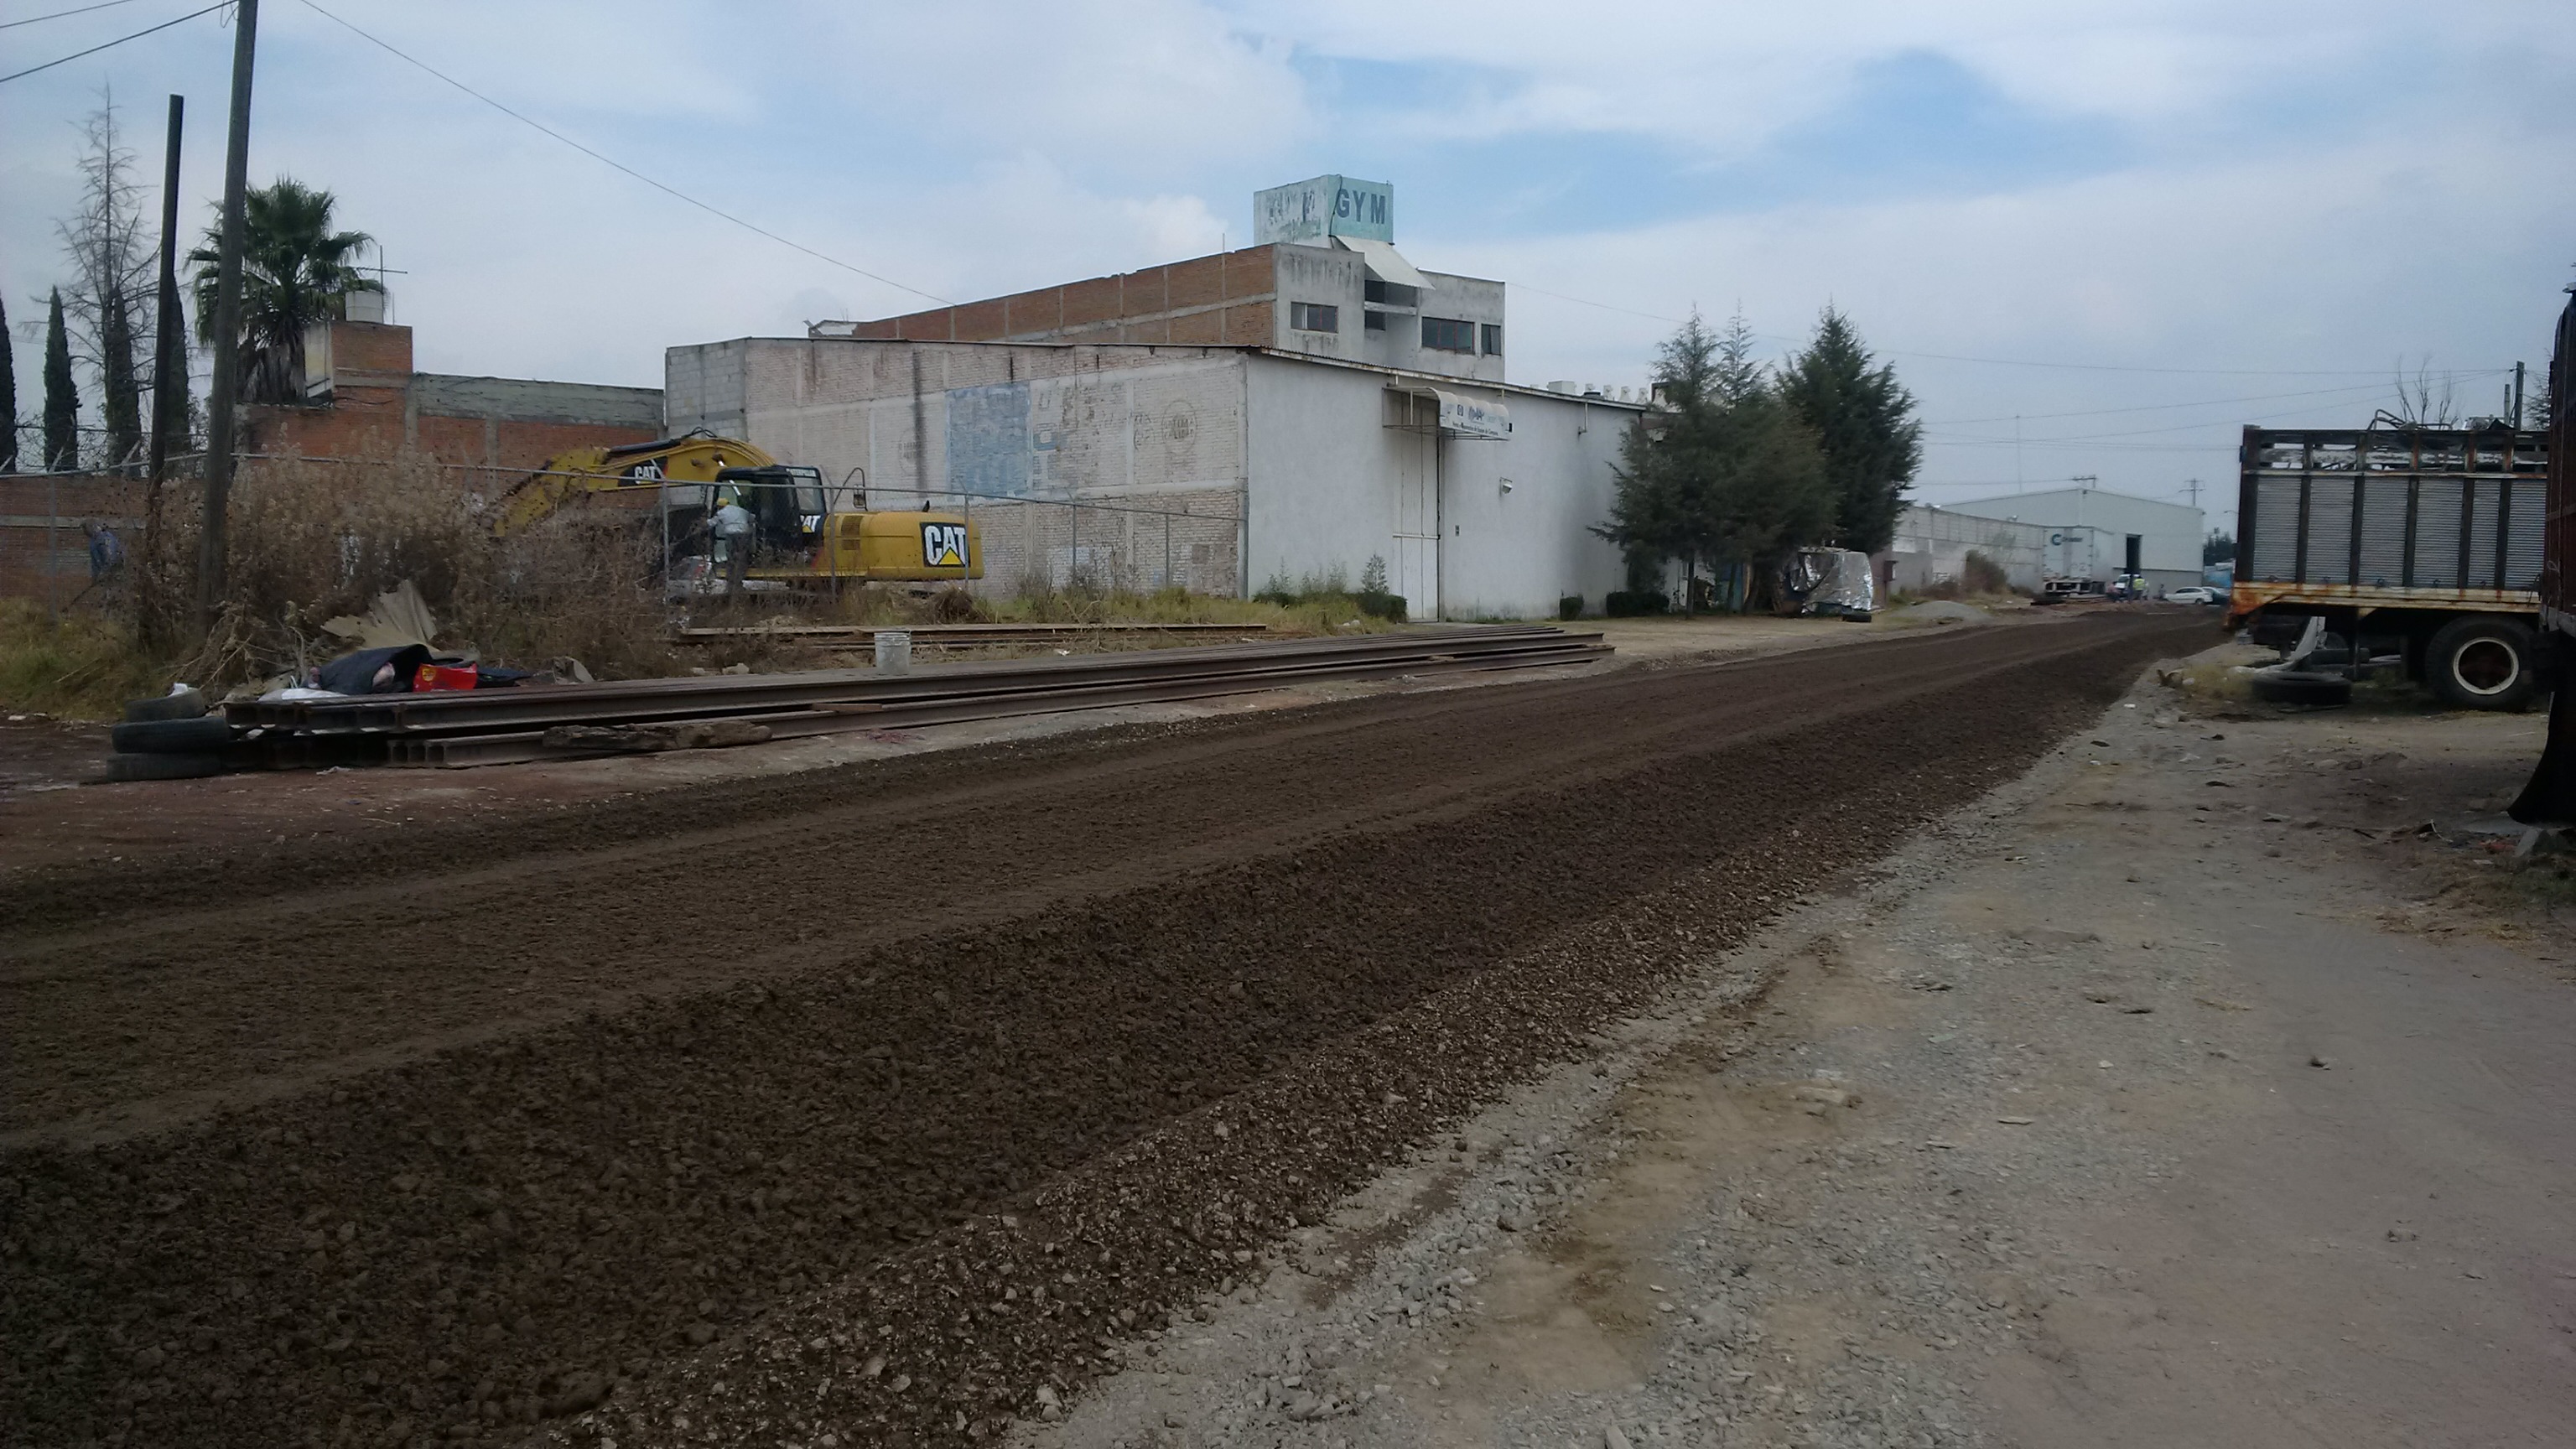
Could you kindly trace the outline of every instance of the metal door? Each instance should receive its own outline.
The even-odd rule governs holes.
[[[1393,555],[1389,560],[1389,589],[1405,598],[1410,619],[1437,619],[1439,570],[1438,439],[1435,432],[1397,433],[1396,497],[1393,501]]]

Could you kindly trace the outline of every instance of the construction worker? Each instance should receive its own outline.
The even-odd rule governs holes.
[[[718,549],[722,552],[726,583],[726,593],[729,598],[742,592],[754,528],[753,516],[741,504],[738,495],[729,493],[719,495],[720,504],[712,520],[712,532]]]

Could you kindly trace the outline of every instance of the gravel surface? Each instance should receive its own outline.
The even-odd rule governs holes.
[[[1848,889],[1785,914],[1739,950],[1705,952],[1642,1012],[1606,1025],[1589,1051],[1417,1148],[1292,1240],[1271,1271],[1127,1348],[1125,1370],[1014,1434],[1027,1449],[1127,1446],[1808,1446],[2555,1443],[2576,1407],[2564,1365],[2576,1177],[2563,1147],[2576,1087],[2562,1045],[2576,1024],[2564,871],[2507,872],[2458,820],[2495,807],[2537,751],[2538,720],[2401,713],[2205,718],[2150,682],[2031,771],[1918,836]],[[2475,939],[2461,929],[2464,890],[2488,906]]]
[[[392,847],[22,879],[0,900],[11,1045],[0,1215],[12,1355],[0,1375],[0,1436],[16,1442],[403,1443],[427,1437],[774,1443],[969,1441],[1050,1411],[1124,1356],[1123,1338],[1250,1285],[1287,1233],[1529,1073],[1588,1054],[1592,1034],[1792,901],[2025,766],[2194,624],[2147,613],[1735,666],[1642,672],[1006,748],[563,812],[511,832],[425,830]]]

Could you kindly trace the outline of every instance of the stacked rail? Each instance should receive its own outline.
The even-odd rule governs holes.
[[[909,634],[917,648],[1037,644],[1088,643],[1105,639],[1175,638],[1180,640],[1264,634],[1267,624],[1183,623],[1064,623],[1018,624],[966,623],[962,624],[794,625],[703,626],[682,628],[673,636],[681,644],[706,645],[760,641],[825,648],[867,646],[881,633]]]
[[[1611,652],[1599,636],[1542,627],[1494,626],[1410,630],[1391,634],[925,667],[905,675],[853,669],[304,700],[227,703],[224,713],[258,763],[271,768],[378,763],[420,767],[457,767],[579,757],[614,751],[546,745],[547,731],[573,725],[627,726],[736,720],[761,725],[771,740],[1245,693],[1312,682],[1590,663]]]

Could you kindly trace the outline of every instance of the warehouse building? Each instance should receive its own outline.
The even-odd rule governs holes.
[[[2035,525],[2046,531],[2042,569],[2048,576],[2092,579],[2107,583],[2117,576],[2143,574],[2154,592],[2202,582],[2203,512],[2193,506],[2081,486],[2028,492],[1949,505],[1946,513]]]
[[[1570,594],[1596,612],[1625,579],[1620,553],[1588,530],[1608,517],[1620,438],[1643,404],[1598,390],[1518,387],[1503,380],[1505,284],[1415,268],[1394,249],[1392,188],[1330,176],[1257,196],[1256,247],[878,321],[816,323],[805,338],[746,339],[671,348],[666,356],[667,426],[741,436],[785,460],[815,465],[887,508],[926,503],[969,511],[985,538],[985,590],[1004,593],[1081,581],[1243,595],[1275,582],[1365,578],[1375,563],[1415,617],[1547,616]]]
[[[1900,513],[1884,563],[1883,583],[1891,590],[1918,594],[1938,585],[1964,581],[1970,553],[1978,554],[2000,569],[2013,590],[2036,591],[2049,570],[2051,530],[2039,524],[1994,519],[1924,504],[1909,504]]]

